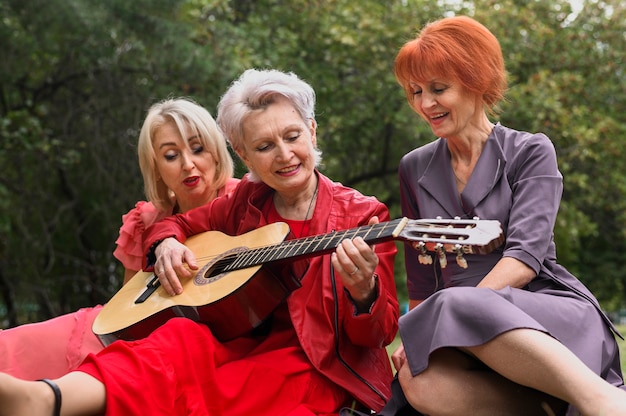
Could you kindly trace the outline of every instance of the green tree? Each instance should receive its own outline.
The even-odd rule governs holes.
[[[564,181],[564,195],[556,230],[556,236],[559,260],[586,283],[610,310],[617,309],[624,300],[626,277],[623,267],[623,253],[626,249],[626,176],[621,165],[626,152],[626,78],[622,64],[625,60],[626,6],[622,1],[611,0],[586,3],[580,13],[574,16],[569,2],[523,1],[483,2],[476,17],[486,23],[501,41],[510,74],[511,86],[502,117],[503,123],[515,128],[546,133],[555,144]]]
[[[134,147],[139,128],[146,109],[154,101],[169,95],[188,95],[207,89],[213,61],[199,57],[197,51],[203,49],[191,39],[187,24],[178,17],[180,1],[112,1],[96,3],[87,1],[1,1],[0,8],[3,17],[0,24],[0,131],[2,138],[0,149],[2,209],[0,247],[0,282],[8,325],[48,317],[106,300],[119,285],[121,270],[112,254],[122,216],[143,194]]]
[[[474,16],[494,32],[501,42],[510,77],[510,90],[500,120],[509,127],[546,133],[554,142],[565,179],[564,197],[555,232],[560,261],[590,286],[609,310],[623,306],[626,276],[621,265],[625,242],[626,179],[621,167],[626,141],[624,54],[626,7],[618,0],[587,2],[576,16],[567,0],[482,0],[478,1],[372,0],[150,0],[93,2],[85,0],[0,0],[0,226],[0,317],[3,327],[47,317],[104,301],[120,286],[121,268],[111,254],[122,217],[143,194],[135,152],[138,130],[149,104],[168,96],[190,96],[212,111],[229,83],[248,67],[271,67],[294,72],[312,84],[317,93],[318,142],[324,152],[324,173],[387,203],[394,218],[399,215],[396,167],[403,153],[434,139],[430,130],[410,109],[392,74],[393,60],[400,46],[428,21],[456,13]],[[397,262],[397,285],[403,299],[406,295],[401,254]]]

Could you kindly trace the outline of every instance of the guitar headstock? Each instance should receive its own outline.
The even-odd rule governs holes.
[[[397,238],[410,242],[415,249],[420,251],[420,263],[429,263],[433,261],[426,252],[438,253],[442,267],[445,267],[445,253],[457,253],[457,262],[462,267],[467,267],[463,254],[488,254],[503,243],[504,239],[500,222],[495,220],[465,219],[447,219],[438,218],[432,219],[408,220],[400,232]]]

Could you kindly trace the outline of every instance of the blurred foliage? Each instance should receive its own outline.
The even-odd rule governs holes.
[[[0,0],[0,235],[0,326],[9,326],[53,316],[106,301],[121,284],[122,269],[112,255],[122,216],[144,195],[134,146],[148,105],[167,96],[190,96],[213,112],[221,94],[244,69],[270,67],[294,72],[312,84],[317,94],[318,143],[324,152],[324,173],[387,203],[394,218],[400,214],[396,170],[401,155],[433,139],[431,132],[409,108],[392,72],[393,59],[400,46],[428,21],[452,14],[474,15],[500,38],[511,81],[500,122],[516,129],[545,132],[554,142],[565,179],[564,197],[555,232],[560,260],[595,292],[608,311],[624,307],[626,276],[622,263],[626,249],[626,176],[621,165],[626,151],[626,76],[624,72],[626,7],[621,0],[586,1],[576,15],[566,0],[441,1],[405,0],[147,0],[94,2],[85,0]],[[398,256],[396,275],[400,296],[406,298],[402,255]]]

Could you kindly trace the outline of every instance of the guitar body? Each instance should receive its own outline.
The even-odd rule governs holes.
[[[297,284],[275,276],[269,269],[259,265],[210,276],[211,268],[225,255],[265,245],[275,244],[283,241],[289,232],[289,227],[284,223],[273,223],[239,236],[232,237],[216,231],[210,231],[192,236],[184,244],[195,253],[199,268],[193,277],[181,280],[183,291],[180,295],[169,296],[160,285],[154,285],[155,273],[140,271],[115,294],[95,319],[92,329],[105,345],[119,339],[134,340],[146,337],[155,329],[174,317],[184,317],[207,324],[217,339],[226,341],[247,333],[262,323],[291,292]],[[137,302],[143,296],[145,300]]]

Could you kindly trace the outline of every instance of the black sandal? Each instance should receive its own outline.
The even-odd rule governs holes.
[[[47,379],[41,379],[37,381],[40,381],[46,383],[53,391],[55,398],[54,409],[53,416],[60,416],[61,405],[62,401],[62,397],[61,392],[57,384],[51,380]]]

